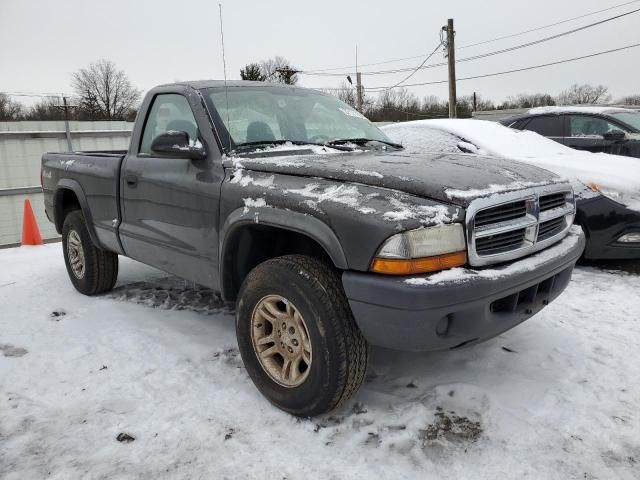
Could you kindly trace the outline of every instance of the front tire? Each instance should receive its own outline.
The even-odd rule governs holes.
[[[118,274],[118,254],[100,249],[94,245],[89,235],[84,217],[80,210],[74,210],[65,217],[62,234],[63,253],[68,274],[73,285],[81,293],[91,296],[111,290],[115,285]]]
[[[255,267],[247,276],[240,290],[236,312],[236,331],[240,352],[249,375],[260,392],[274,405],[296,416],[309,417],[325,413],[335,408],[355,394],[364,380],[368,358],[368,346],[353,318],[337,272],[327,264],[315,258],[299,255],[290,255],[269,260]]]

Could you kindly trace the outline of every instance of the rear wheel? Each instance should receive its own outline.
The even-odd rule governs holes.
[[[63,226],[62,236],[63,250],[67,272],[72,283],[77,290],[86,295],[94,295],[111,290],[116,283],[118,272],[118,255],[98,248],[92,242],[88,232],[84,218],[80,210],[74,210],[66,216]]]
[[[354,320],[342,287],[338,273],[327,264],[311,257],[292,255],[269,260],[252,269],[242,285],[237,306],[236,328],[239,347],[246,368],[254,383],[264,396],[276,406],[294,415],[306,417],[318,415],[333,409],[356,393],[364,379],[368,357],[368,346]]]

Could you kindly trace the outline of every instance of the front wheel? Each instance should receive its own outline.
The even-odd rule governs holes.
[[[111,290],[115,285],[118,274],[118,254],[100,249],[94,245],[89,235],[84,217],[80,210],[74,210],[67,215],[64,221],[62,235],[63,252],[68,275],[75,288],[80,292],[86,295],[94,295]]]
[[[300,255],[290,255],[269,260],[259,265],[250,272],[240,290],[236,318],[236,330],[240,352],[249,375],[262,394],[276,406],[296,416],[309,417],[330,411],[355,394],[363,382],[367,366],[368,346],[353,318],[337,272],[325,263],[313,258]]]

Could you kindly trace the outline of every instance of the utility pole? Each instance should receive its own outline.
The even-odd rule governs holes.
[[[457,102],[456,95],[456,85],[455,62],[455,40],[454,19],[448,19],[448,25],[442,29],[447,31],[447,46],[449,85],[449,118],[457,118],[457,113],[456,106]]]
[[[477,96],[475,91],[473,94],[473,110],[474,112],[477,111]]]
[[[361,72],[356,72],[356,88],[357,92],[356,105],[356,109],[361,113],[362,113],[363,107],[363,89],[361,79]]]
[[[63,106],[58,106],[58,108],[63,108],[64,112],[65,124],[65,130],[67,143],[67,147],[69,152],[73,151],[69,122],[69,109],[77,107],[74,105],[69,105],[67,102],[67,97],[63,95],[62,98],[63,102]]]

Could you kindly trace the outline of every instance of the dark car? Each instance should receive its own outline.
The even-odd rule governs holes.
[[[530,130],[572,148],[597,153],[606,153],[640,158],[640,112],[631,109],[600,107],[545,107],[531,110],[526,114],[510,117],[500,121],[503,125],[520,130]]]
[[[590,184],[586,185],[574,177],[572,181],[576,195],[577,214],[575,222],[583,228],[587,238],[586,248],[583,255],[586,260],[619,260],[640,259],[640,212],[635,198],[627,198],[622,192],[613,192],[603,185]],[[391,139],[402,144],[414,154],[423,151],[449,153],[463,152],[483,159],[490,158],[486,154],[514,159],[500,148],[501,142],[505,140],[504,136],[525,137],[492,122],[477,120],[450,120],[426,120],[389,125],[382,128]],[[536,151],[550,152],[543,144],[551,144],[553,150],[565,150],[571,154],[584,158],[584,162],[599,162],[599,157],[590,158],[590,153],[580,154],[556,145],[536,135],[523,138],[513,139],[523,153],[521,161],[541,165],[564,177],[568,173],[559,164],[557,171],[546,163],[535,163]],[[613,160],[621,160],[615,166],[634,164],[635,160],[611,156],[607,165],[606,160],[608,156],[602,155],[603,169],[611,168]]]

